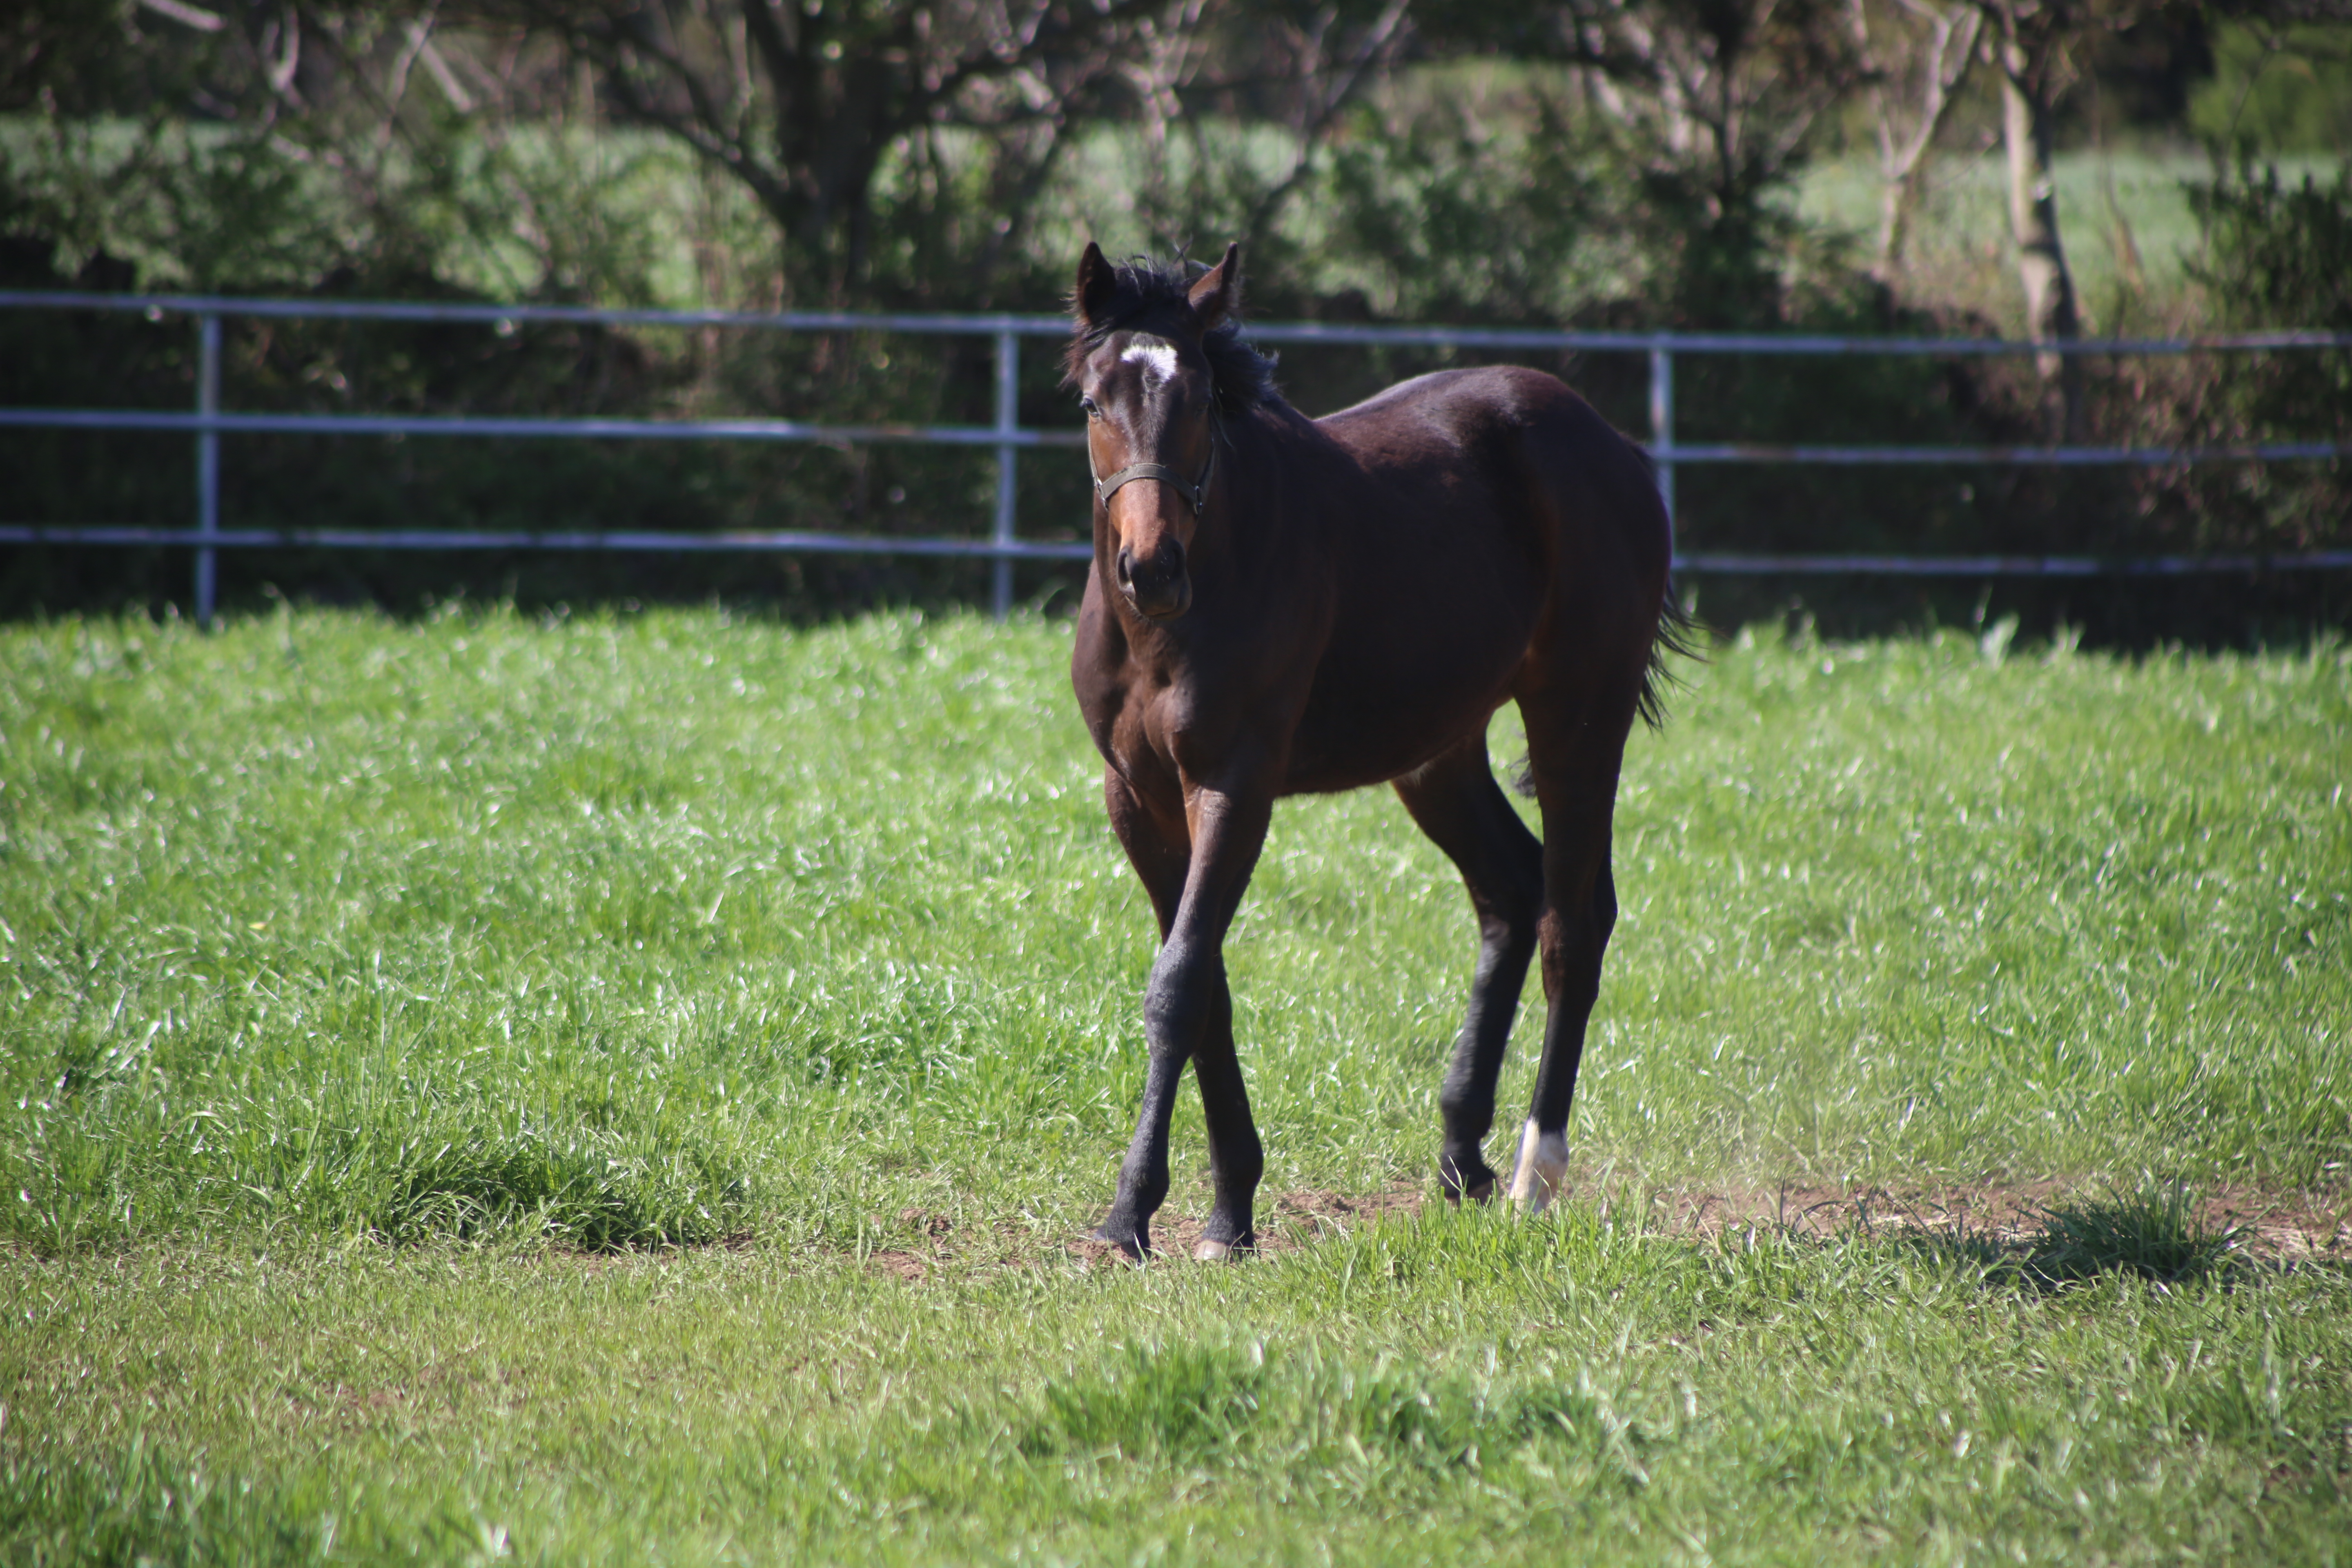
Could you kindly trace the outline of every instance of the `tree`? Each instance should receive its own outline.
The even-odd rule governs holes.
[[[1882,279],[1891,279],[1900,265],[1911,219],[1918,205],[1926,160],[1974,62],[1983,16],[1970,0],[1896,0],[1874,5],[1868,0],[1851,0],[1852,23],[1875,134],[1881,178],[1879,230],[1875,247],[1875,268]]]
[[[978,133],[991,158],[984,202],[1001,226],[976,261],[983,276],[972,292],[985,296],[985,280],[1051,168],[1073,121],[1096,110],[1166,6],[1139,0],[477,0],[449,16],[487,32],[511,30],[557,40],[567,58],[593,71],[603,101],[619,117],[675,136],[752,192],[785,238],[788,268],[803,286],[838,302],[864,291],[873,253],[874,183],[892,150],[954,128]]]
[[[1795,172],[1819,117],[1840,102],[1862,77],[1861,62],[1833,0],[1579,0],[1563,9],[1565,58],[1586,67],[1594,102],[1620,128],[1622,146],[1643,171],[1650,202],[1669,226],[1684,230],[1675,306],[1682,315],[1710,323],[1737,324],[1771,314],[1776,275],[1768,259],[1771,242],[1789,222],[1767,198]]]
[[[2061,237],[2053,168],[2056,100],[2075,76],[2080,34],[2096,24],[2093,5],[2081,0],[1976,0],[1989,26],[1985,49],[2000,79],[2011,222],[2030,339],[2040,344],[2079,338],[2082,327],[2077,297]],[[2044,384],[2056,382],[2060,397],[2056,433],[2070,441],[2080,438],[2084,388],[2080,356],[2052,353],[2036,358]],[[2106,7],[2111,26],[2122,7]]]
[[[1281,0],[1247,6],[1183,0],[1138,28],[1147,46],[1124,71],[1134,95],[1143,155],[1140,183],[1131,194],[1135,213],[1168,241],[1238,237],[1251,241],[1262,265],[1271,254],[1264,247],[1288,201],[1311,184],[1318,156],[1347,109],[1393,64],[1409,36],[1410,0]],[[1207,121],[1217,115],[1281,131],[1290,142],[1279,170],[1215,146]],[[1174,156],[1179,131],[1190,156]]]

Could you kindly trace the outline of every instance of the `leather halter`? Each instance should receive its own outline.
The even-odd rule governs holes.
[[[1125,485],[1138,479],[1157,479],[1171,485],[1190,502],[1198,518],[1204,503],[1206,488],[1213,472],[1217,434],[1213,428],[1210,453],[1197,482],[1188,481],[1177,468],[1153,462],[1134,463],[1106,478],[1095,477],[1090,448],[1088,454],[1090,478],[1094,478],[1096,495],[1107,509],[1112,496]]]

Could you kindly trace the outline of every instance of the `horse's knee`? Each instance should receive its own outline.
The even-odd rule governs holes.
[[[1585,921],[1572,917],[1557,907],[1546,907],[1538,921],[1538,952],[1540,971],[1548,992],[1566,977],[1571,966],[1571,956]]]
[[[1619,910],[1612,870],[1604,860],[1596,876],[1591,907],[1593,934],[1597,943],[1605,944],[1612,932]]]
[[[1540,921],[1540,943],[1548,966],[1558,953],[1563,961],[1583,948],[1597,952],[1611,938],[1619,910],[1612,871],[1605,858],[1594,873],[1589,894],[1580,906],[1571,896],[1564,908],[1556,903],[1545,907]]]
[[[1538,942],[1539,900],[1507,909],[1488,907],[1479,910],[1481,978],[1506,972],[1507,966],[1524,966],[1533,956]]]
[[[1163,948],[1148,984],[1143,1009],[1148,1040],[1153,1047],[1172,1046],[1191,1051],[1224,982],[1222,956],[1213,951],[1205,953],[1171,942]]]
[[[1520,875],[1511,879],[1508,914],[1515,930],[1531,948],[1538,936],[1540,921],[1546,906],[1546,887],[1540,858],[1531,858]]]
[[[1529,863],[1509,875],[1493,877],[1482,885],[1473,885],[1473,903],[1479,925],[1483,960],[1489,967],[1504,963],[1525,963],[1536,951],[1546,900],[1540,858],[1530,856]]]

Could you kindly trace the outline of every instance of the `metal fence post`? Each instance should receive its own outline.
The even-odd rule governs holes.
[[[995,431],[1008,437],[1018,429],[1018,334],[1012,330],[1001,330],[996,335],[996,388]],[[1016,501],[1017,447],[1008,440],[997,446],[997,467],[992,542],[1001,548],[1013,544]],[[1013,562],[1009,554],[998,554],[992,563],[992,609],[994,618],[1001,622],[1008,617],[1013,597]]]
[[[1658,489],[1667,514],[1671,540],[1675,509],[1673,424],[1673,362],[1671,351],[1663,339],[1654,342],[1649,352],[1650,364],[1649,411]]]
[[[196,441],[197,533],[206,539],[218,533],[219,432],[215,428],[200,426]],[[199,360],[197,376],[197,414],[207,420],[219,413],[221,326],[219,314],[207,311],[199,314]],[[199,547],[195,552],[194,592],[195,618],[200,626],[210,626],[215,606],[217,552],[211,547]]]

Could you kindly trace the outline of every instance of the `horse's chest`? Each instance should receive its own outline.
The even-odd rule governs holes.
[[[1156,795],[1171,795],[1181,793],[1182,774],[1179,753],[1183,732],[1165,691],[1123,704],[1108,722],[1107,752],[1131,784]]]

